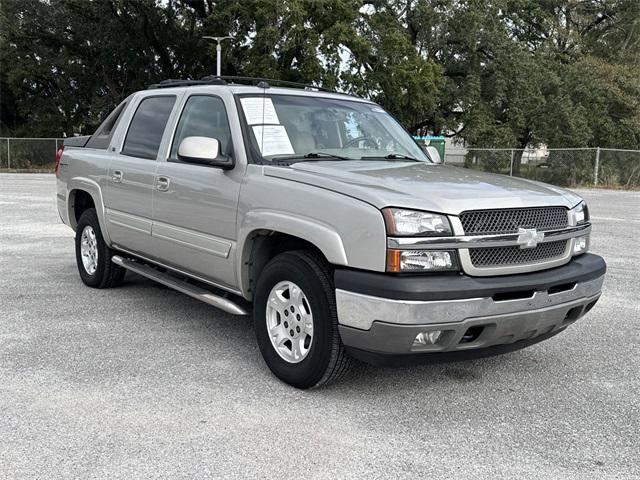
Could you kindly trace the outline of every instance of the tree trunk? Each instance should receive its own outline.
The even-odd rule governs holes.
[[[522,149],[516,149],[518,150],[513,150],[513,160],[512,175],[515,176],[520,176],[521,166],[521,162],[524,150]]]
[[[520,148],[518,150],[514,150],[513,155],[513,160],[512,175],[519,177],[521,172],[521,163],[524,151],[528,146],[531,139],[531,134],[529,131],[527,134],[520,138],[518,143]]]

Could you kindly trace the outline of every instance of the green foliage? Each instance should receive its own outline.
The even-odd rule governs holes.
[[[535,145],[640,148],[640,3],[636,0],[426,0],[255,0],[243,2],[230,0],[3,0],[0,6],[0,136],[56,136],[90,132],[105,114],[130,93],[165,78],[199,78],[215,68],[215,45],[200,38],[204,35],[234,35],[223,47],[224,74],[270,77],[316,84],[363,95],[380,103],[414,133],[451,135],[471,146],[524,148]]]

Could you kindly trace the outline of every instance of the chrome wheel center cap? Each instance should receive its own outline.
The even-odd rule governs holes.
[[[89,275],[93,275],[97,269],[98,255],[98,251],[97,240],[94,229],[88,225],[84,227],[81,237],[80,253],[84,269]]]
[[[307,297],[299,286],[292,282],[282,281],[275,285],[270,292],[266,309],[266,320],[268,333],[273,347],[280,357],[290,363],[297,363],[305,359],[310,350],[313,339],[313,317]]]

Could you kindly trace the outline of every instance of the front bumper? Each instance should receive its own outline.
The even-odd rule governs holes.
[[[433,354],[418,356],[450,360],[458,353],[465,357],[474,352],[478,356],[521,348],[556,334],[578,319],[593,307],[599,298],[606,268],[603,258],[590,253],[574,258],[568,265],[534,273],[488,277],[471,277],[463,275],[397,276],[357,271],[337,270],[335,275],[337,308],[340,332],[343,342],[356,356],[363,357],[362,352],[377,353],[383,356],[425,353]],[[440,331],[438,340],[433,344],[415,342],[417,334]]]

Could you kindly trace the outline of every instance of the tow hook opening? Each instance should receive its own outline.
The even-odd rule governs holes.
[[[492,296],[492,299],[496,302],[515,300],[526,299],[532,298],[535,294],[535,290],[521,290],[519,291],[503,292],[497,293]]]
[[[469,328],[468,328],[458,343],[461,344],[470,343],[478,339],[486,326],[474,326]]]
[[[582,306],[577,306],[572,308],[567,312],[567,313],[563,322],[563,324],[567,324],[573,322],[579,318],[582,312],[583,308]]]
[[[584,310],[584,314],[585,314],[591,310],[594,307],[598,300],[594,300],[588,304],[587,305]]]
[[[556,285],[548,289],[548,294],[551,295],[559,293],[566,291],[569,291],[575,288],[576,284],[575,282],[571,283],[567,283],[558,285]]]

